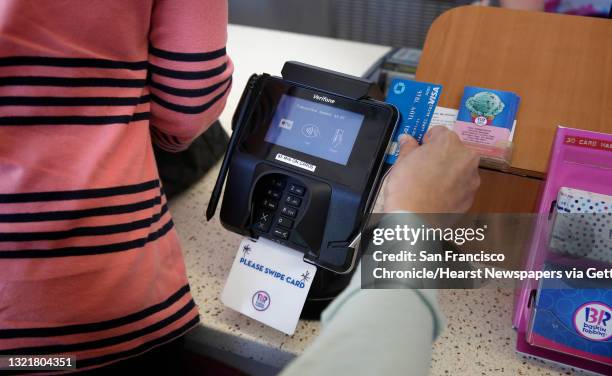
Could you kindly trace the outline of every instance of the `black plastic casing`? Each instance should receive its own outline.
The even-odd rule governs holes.
[[[383,162],[399,117],[397,108],[382,101],[383,95],[378,86],[371,81],[295,62],[286,62],[282,71],[283,79],[265,74],[251,76],[243,92],[232,121],[233,132],[206,213],[209,220],[214,216],[225,183],[220,219],[223,226],[230,231],[255,238],[262,236],[272,239],[304,253],[304,260],[319,267],[312,284],[301,316],[317,320],[322,309],[346,287],[350,280],[357,258],[356,239],[366,223],[389,165]],[[305,99],[314,92],[335,100],[342,108],[363,113],[365,118],[348,161],[345,166],[265,142],[264,138],[280,96],[284,94],[299,96]],[[253,228],[254,212],[261,191],[258,186],[273,176],[281,176],[306,187],[303,205],[299,212],[290,236],[286,241],[260,232]],[[278,152],[318,166],[314,173],[279,161],[274,158]]]
[[[399,116],[395,106],[370,98],[382,96],[376,87],[369,81],[297,63],[288,62],[283,69],[283,78],[273,77],[267,75],[253,76],[244,92],[234,118],[232,142],[224,163],[229,170],[220,215],[221,222],[227,230],[253,237],[263,236],[303,252],[305,261],[339,274],[349,273],[353,269],[357,257],[356,250],[352,244],[362,229],[372,208],[387,168],[384,159]],[[287,95],[313,101],[314,94],[332,99],[334,104],[325,104],[364,115],[364,119],[346,166],[264,141],[265,136],[281,95]],[[267,233],[260,233],[252,227],[255,204],[261,200],[260,183],[272,175],[285,177],[306,187],[304,206],[299,212],[289,239],[279,239]],[[279,153],[317,167],[314,172],[278,160]]]

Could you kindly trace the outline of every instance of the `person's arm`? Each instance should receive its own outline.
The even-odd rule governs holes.
[[[431,354],[431,345],[439,334],[443,326],[443,320],[436,299],[436,289],[420,290],[413,287],[423,285],[412,280],[379,281],[361,273],[372,269],[371,260],[364,260],[358,267],[349,285],[321,315],[322,332],[312,345],[285,370],[281,376],[298,376],[314,374],[330,375],[376,375],[405,374],[404,370],[409,370],[411,375],[425,375],[429,373]],[[398,224],[404,224],[416,228],[426,224],[417,215],[404,212],[397,212],[383,216],[377,226],[391,228]],[[385,245],[389,249],[400,250],[404,245],[401,241]],[[408,270],[415,265],[409,265],[397,267]],[[438,248],[435,244],[428,245]],[[364,253],[371,254],[366,249]]]
[[[443,326],[440,312],[437,305],[435,290],[413,290],[407,289],[361,290],[361,272],[359,267],[348,286],[323,313],[321,318],[322,332],[300,357],[293,362],[282,372],[281,376],[322,375],[389,375],[400,374],[425,375],[429,373],[431,354],[431,345]]]
[[[402,289],[361,289],[361,273],[358,269],[348,287],[322,314],[322,331],[306,351],[285,369],[281,376],[322,375],[389,375],[398,374],[425,375],[429,373],[432,344],[442,327],[442,319],[437,306],[435,290],[423,290],[411,289],[411,281],[405,281],[409,285]],[[477,154],[463,146],[457,135],[442,127],[434,127],[426,134],[423,145],[419,146],[413,138],[404,136],[400,139],[400,154],[386,181],[384,204],[386,212],[458,213],[467,211],[473,202],[473,197],[480,183]],[[387,216],[387,220],[415,221],[417,228],[422,222],[415,216],[402,213],[399,217]]]
[[[224,107],[231,85],[232,63],[226,52],[228,11],[226,1],[210,0],[156,0],[153,6],[149,39],[149,85],[151,101],[151,121],[153,138],[157,145],[168,151],[174,152],[183,150],[218,118]]]
[[[545,0],[500,0],[500,5],[505,8],[525,10],[535,10],[540,11],[544,10],[544,6]]]

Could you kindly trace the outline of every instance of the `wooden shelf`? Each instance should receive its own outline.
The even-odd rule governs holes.
[[[416,75],[417,80],[442,84],[443,89],[439,104],[446,107],[458,108],[465,86],[477,86],[515,92],[521,97],[514,140],[514,149],[511,167],[514,171],[530,176],[542,177],[546,170],[552,139],[557,125],[603,132],[612,132],[612,21],[603,19],[473,6],[455,8],[441,15],[432,25],[429,31]]]
[[[612,21],[603,19],[475,6],[455,8],[441,15],[432,25],[428,33],[416,76],[417,80],[444,85],[438,105],[458,109],[465,86],[477,86],[515,92],[521,97],[514,138],[513,153],[510,169],[511,174],[481,169],[482,184],[472,210],[479,212],[526,212],[534,210],[541,179],[545,174],[552,141],[557,125],[608,133],[612,133]]]

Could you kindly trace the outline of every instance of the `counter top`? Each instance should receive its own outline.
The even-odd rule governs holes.
[[[284,62],[294,60],[353,75],[360,76],[378,59],[385,53],[389,51],[389,47],[349,41],[250,27],[234,25],[230,25],[228,29],[228,40],[227,51],[234,63],[235,69],[233,76],[233,87],[228,100],[226,108],[220,118],[225,129],[229,131],[231,124],[231,119],[243,89],[249,77],[254,73],[267,73],[279,76]]]
[[[286,335],[227,308],[220,302],[220,294],[242,237],[222,229],[217,217],[206,223],[205,211],[218,171],[218,164],[203,179],[169,204],[181,240],[193,296],[200,308],[202,324],[188,335],[188,343],[254,360],[273,368],[280,368],[301,352],[318,334],[320,322],[301,320],[293,337]],[[431,375],[565,375],[572,371],[564,367],[545,365],[540,361],[526,359],[514,353],[515,333],[511,326],[513,291],[490,288],[481,290],[441,290],[439,296],[442,309],[447,318],[447,327],[434,346]],[[221,119],[225,128],[229,128],[230,120],[245,82],[252,72],[278,74],[285,60],[297,60],[357,75],[361,74],[383,54],[388,51],[387,47],[232,25],[229,29],[228,51],[236,65],[233,90]]]

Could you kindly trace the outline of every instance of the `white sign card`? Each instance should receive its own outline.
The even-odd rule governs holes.
[[[221,299],[224,305],[258,321],[290,335],[294,333],[307,295],[316,272],[316,266],[304,262],[302,253],[267,239],[260,238],[256,241],[245,237],[240,245],[222,294]]]

